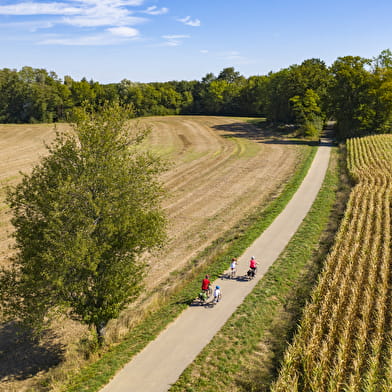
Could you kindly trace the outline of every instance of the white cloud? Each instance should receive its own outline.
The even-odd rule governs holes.
[[[37,42],[42,45],[55,45],[76,46],[87,46],[94,45],[92,46],[104,45],[108,45],[108,40],[103,38],[100,34],[96,36],[87,36],[75,38],[50,38]]]
[[[136,37],[139,35],[139,31],[136,29],[129,27],[127,27],[123,26],[125,27],[120,27],[108,28],[107,31],[108,31],[114,35],[124,37],[131,38]]]
[[[1,23],[0,26],[1,27],[21,30],[26,30],[31,32],[35,32],[40,29],[47,29],[52,28],[55,24],[55,22],[51,21],[24,21],[26,22],[21,22]]]
[[[59,25],[66,25],[71,35],[63,36],[53,35],[40,40],[39,44],[76,45],[97,45],[121,42],[139,37],[140,32],[132,26],[147,22],[148,15],[161,15],[168,12],[168,8],[154,6],[144,7],[144,10],[132,7],[143,6],[147,0],[59,0],[55,1],[45,0],[12,0],[16,4],[0,5],[0,15],[17,16],[31,16],[30,20],[22,24],[21,28],[27,29],[31,32],[35,32],[39,29],[46,28],[56,33],[55,28]],[[168,45],[179,45],[184,37],[166,38]],[[3,23],[3,27],[12,27],[12,18],[10,23]],[[145,17],[135,16],[136,12],[145,14]],[[48,20],[48,15],[57,15],[52,20]],[[90,35],[86,35],[85,27],[89,29]],[[80,37],[75,40],[75,34]],[[78,32],[77,28],[83,29]]]
[[[235,64],[249,64],[253,62],[248,58],[240,54],[240,52],[236,51],[229,51],[227,52],[222,52],[218,54],[218,56],[228,61],[230,61]]]
[[[0,14],[5,15],[74,15],[80,13],[80,7],[71,7],[65,3],[55,3],[57,2],[46,3],[22,2],[17,4],[12,5],[0,6]]]
[[[131,16],[133,12],[124,6],[133,6],[142,4],[144,1],[136,0],[69,0],[75,4],[72,7],[69,3],[61,2],[44,3],[28,2],[24,2],[12,5],[4,6],[0,6],[0,15],[28,15],[32,16],[39,15],[61,15],[65,17],[60,21],[70,25],[81,27],[104,26],[111,25],[116,26],[131,25],[144,22],[144,18]]]
[[[206,54],[210,52],[207,50],[200,50],[200,53]]]
[[[183,43],[182,42],[176,41],[167,41],[163,43],[162,46],[169,46],[174,47],[179,46]]]
[[[68,37],[51,37],[38,42],[38,44],[43,45],[48,45],[81,46],[103,46],[120,44],[124,42],[129,41],[129,39],[135,39],[137,36],[125,36],[119,34],[115,35],[111,32],[94,35],[75,37],[70,38]]]
[[[143,18],[131,16],[132,12],[120,6],[125,2],[121,1],[113,1],[83,0],[90,3],[92,7],[82,8],[79,16],[68,16],[63,19],[64,23],[75,26],[82,27],[115,26],[122,26],[142,23],[146,20]]]
[[[190,16],[186,16],[186,17],[181,19],[177,19],[178,21],[183,23],[183,24],[195,27],[199,27],[201,24],[200,20],[198,19],[196,19],[192,20]]]
[[[190,36],[188,35],[166,35],[162,36],[162,38],[169,39],[175,39],[190,38]]]
[[[188,35],[165,35],[161,37],[167,41],[162,44],[164,46],[178,46],[182,44],[184,38],[185,39],[190,38],[190,36]]]
[[[236,51],[229,51],[227,52],[222,52],[221,55],[223,57],[230,59],[236,58],[240,57],[240,52]]]
[[[133,25],[142,23],[146,21],[144,18],[136,17],[125,16],[125,17],[113,15],[103,13],[101,14],[89,15],[85,16],[71,17],[66,17],[62,19],[63,23],[78,27],[88,27],[111,26],[116,26]]]
[[[144,11],[143,12],[150,15],[159,15],[166,14],[168,12],[168,8],[162,7],[164,8],[159,9],[155,6],[150,6]]]
[[[114,7],[131,6],[139,6],[143,4],[145,0],[68,0],[70,1],[78,3],[96,5],[109,5]]]

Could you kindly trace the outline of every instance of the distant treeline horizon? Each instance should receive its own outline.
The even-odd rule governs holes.
[[[335,120],[337,136],[341,138],[377,133],[390,133],[392,129],[392,52],[388,48],[372,59],[355,56],[339,57],[329,68],[322,60],[313,58],[266,75],[244,77],[232,67],[225,68],[217,75],[208,72],[201,80],[140,83],[124,79],[117,83],[103,84],[84,78],[77,82],[68,75],[61,79],[54,72],[25,66],[20,70],[4,68],[0,72],[0,123],[45,123],[68,121],[74,108],[87,104],[97,108],[108,101],[132,106],[134,117],[184,114],[250,116],[266,118],[269,123],[280,124],[295,124],[298,128],[298,133],[304,136],[317,137],[327,119]]]

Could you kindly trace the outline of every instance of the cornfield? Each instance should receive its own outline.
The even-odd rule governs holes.
[[[392,294],[391,251],[392,135],[379,135],[347,140],[348,158],[348,168],[356,183],[351,193],[346,212],[336,237],[334,246],[327,258],[325,265],[311,299],[304,311],[303,318],[293,342],[286,352],[278,379],[272,388],[273,392],[293,391],[304,392],[342,391],[347,392],[392,392]]]

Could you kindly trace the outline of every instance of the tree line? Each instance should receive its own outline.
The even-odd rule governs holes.
[[[105,102],[119,102],[123,105],[132,105],[134,116],[185,114],[233,115],[266,117],[269,122],[295,124],[303,135],[317,137],[326,119],[336,119],[338,137],[342,138],[365,134],[390,132],[392,117],[392,53],[388,48],[372,59],[355,56],[339,57],[329,68],[322,60],[314,58],[267,75],[244,77],[232,67],[223,69],[217,76],[210,72],[200,80],[145,83],[138,83],[125,79],[118,83],[104,84],[84,79],[77,81],[68,76],[61,80],[54,72],[26,67],[18,71],[5,68],[0,71],[0,123],[66,122],[73,109],[87,103],[96,109]]]

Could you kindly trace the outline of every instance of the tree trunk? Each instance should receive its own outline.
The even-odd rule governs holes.
[[[104,331],[106,324],[102,322],[98,323],[100,324],[96,324],[94,325],[97,337],[99,347],[101,347],[104,341]]]

